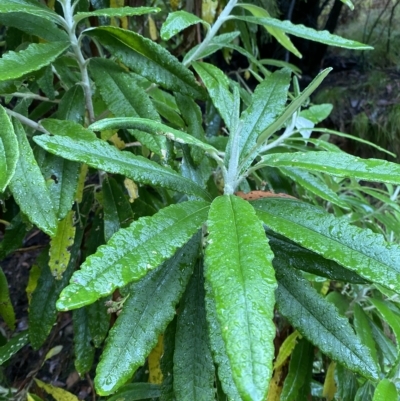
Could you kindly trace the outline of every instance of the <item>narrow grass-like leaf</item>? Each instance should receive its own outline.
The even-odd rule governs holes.
[[[93,200],[93,193],[86,192],[82,203],[79,207],[79,223],[76,227],[76,233],[74,243],[71,249],[71,257],[67,268],[61,280],[56,280],[49,269],[48,262],[48,250],[46,249],[41,255],[38,260],[38,264],[41,269],[41,273],[36,287],[33,293],[29,309],[29,334],[31,345],[36,349],[41,347],[56,322],[57,317],[56,302],[62,290],[67,284],[72,274],[76,267],[76,263],[80,254],[80,250],[82,239]]]
[[[136,156],[129,152],[120,151],[116,148],[101,140],[96,139],[74,140],[67,137],[42,135],[34,137],[34,141],[40,146],[50,152],[68,159],[83,162],[91,166],[108,172],[121,174],[137,182],[150,184],[163,187],[174,190],[199,196],[204,198],[208,198],[208,194],[200,187],[191,181],[181,176],[169,168],[163,167],[152,161],[140,156]]]
[[[272,230],[290,239],[296,243],[328,259],[332,260],[353,271],[368,281],[375,282],[394,291],[400,291],[400,247],[395,244],[388,244],[382,235],[350,225],[346,220],[336,218],[318,207],[299,201],[288,199],[264,198],[253,203],[259,218]]]
[[[323,298],[297,271],[282,265],[276,271],[279,286],[276,294],[278,307],[280,311],[302,335],[318,347],[321,351],[350,369],[355,371],[364,376],[375,380],[379,376],[378,367],[372,357],[369,350],[355,334],[347,319],[341,316],[335,306]]]
[[[57,280],[61,279],[63,274],[69,263],[70,257],[71,257],[70,248],[74,242],[75,230],[73,218],[75,213],[71,210],[64,219],[59,222],[55,236],[51,239],[49,257],[50,255],[49,263],[49,267],[53,275]]]
[[[159,122],[143,118],[122,117],[118,118],[103,119],[90,125],[90,129],[96,131],[108,129],[137,129],[159,135],[163,135],[168,139],[182,144],[186,144],[196,146],[210,153],[217,153],[218,151],[213,146],[201,141],[190,135],[182,131],[174,129],[166,125]]]
[[[344,153],[318,151],[316,152],[312,151],[310,152],[279,153],[264,155],[256,166],[256,168],[264,166],[285,167],[321,172],[331,175],[341,177],[350,177],[361,180],[372,181],[396,184],[400,184],[400,164],[378,159],[364,159]]]
[[[301,339],[300,333],[296,330],[290,334],[284,341],[279,348],[279,352],[275,360],[274,365],[274,370],[279,369],[286,361],[291,355],[297,343],[299,336]]]
[[[146,357],[157,343],[158,337],[175,315],[175,306],[179,300],[191,275],[199,250],[200,240],[199,235],[195,235],[189,242],[176,252],[174,256],[157,269],[149,273],[140,281],[131,285],[128,289],[129,296],[125,302],[123,308],[106,341],[106,345],[96,372],[95,384],[99,394],[106,395],[115,391],[130,378],[137,368],[143,365]]]
[[[48,394],[49,394],[57,401],[79,401],[78,397],[74,395],[68,391],[50,384],[45,383],[35,378],[34,380],[37,386],[42,389]]]
[[[208,30],[211,26],[205,21],[198,17],[192,13],[187,12],[183,10],[174,12],[170,13],[167,18],[163,24],[161,28],[160,35],[163,40],[168,40],[175,35],[181,31],[192,25],[200,23],[204,25]]]
[[[216,311],[215,300],[212,294],[212,291],[209,283],[205,282],[206,294],[205,300],[206,304],[207,320],[211,347],[214,361],[218,367],[218,377],[222,387],[229,400],[234,401],[242,401],[236,385],[233,379],[232,371],[229,359],[227,355],[220,324],[218,321]]]
[[[19,78],[28,73],[39,70],[41,68],[49,64],[64,52],[68,47],[70,43],[62,42],[54,42],[50,43],[32,43],[25,49],[18,52],[11,51],[5,54],[0,60],[0,81],[4,81]]]
[[[25,329],[25,331],[19,333],[13,337],[4,345],[0,347],[0,366],[2,365],[21,349],[23,347],[27,344],[29,340],[28,333]]]
[[[398,400],[399,395],[395,385],[393,382],[388,379],[385,378],[380,381],[376,388],[374,393],[373,400],[371,401],[379,401]]]
[[[117,17],[123,17],[140,15],[152,13],[156,13],[160,11],[160,9],[156,7],[132,7],[126,6],[124,7],[99,9],[94,11],[88,12],[79,12],[74,15],[74,19],[76,23],[86,18],[95,17],[110,17],[108,18]]]
[[[90,332],[88,321],[88,307],[84,307],[73,311],[72,315],[74,335],[74,355],[75,353],[74,363],[76,370],[79,374],[81,376],[90,371],[93,363],[95,350],[91,342],[92,338]]]
[[[311,379],[313,360],[313,345],[305,339],[303,337],[296,346],[292,354],[290,361],[288,374],[285,380],[280,398],[281,401],[296,401],[300,389],[305,385],[307,385],[307,380]]]
[[[15,120],[14,123],[14,129],[18,142],[19,156],[15,171],[9,185],[15,200],[23,213],[27,215],[28,219],[46,233],[51,236],[55,235],[58,223],[51,199],[50,194],[35,158],[23,128],[20,122]]]
[[[289,34],[316,42],[338,47],[360,50],[373,50],[372,46],[364,44],[335,35],[326,30],[318,31],[300,24],[294,24],[288,20],[282,21],[274,18],[262,17],[252,17],[235,15],[234,18],[250,23],[258,24],[267,27],[278,29]]]
[[[203,268],[203,262],[199,260],[196,265],[182,301],[178,317],[175,343],[174,364],[174,388],[177,401],[182,401],[190,399],[192,401],[214,401],[215,397],[214,390],[214,366],[210,349],[207,328],[204,300],[205,293],[204,289]]]
[[[43,18],[56,23],[60,24],[62,20],[56,13],[47,7],[43,6],[40,2],[36,2],[23,0],[2,0],[0,4],[0,13],[19,13],[33,15]]]
[[[132,223],[128,228],[119,230],[106,245],[99,247],[95,254],[86,259],[80,270],[75,273],[69,286],[63,291],[57,304],[58,310],[65,310],[77,308],[91,303],[103,296],[110,294],[115,288],[123,286],[133,281],[137,281],[174,254],[176,250],[185,244],[201,226],[206,219],[209,204],[201,201],[190,201],[166,207],[151,217],[144,217]]]
[[[191,64],[200,77],[207,89],[211,99],[214,105],[220,114],[229,130],[233,130],[232,123],[232,112],[234,108],[233,103],[233,96],[229,89],[229,81],[226,75],[221,70],[214,66],[214,65],[202,62],[195,62]]]
[[[115,394],[107,399],[107,401],[140,401],[150,399],[157,399],[161,396],[160,386],[155,384],[149,383],[143,383],[137,382],[125,385],[118,390]]]
[[[4,321],[11,330],[15,330],[15,314],[13,306],[11,301],[10,296],[7,279],[3,271],[0,266],[0,315]]]
[[[0,123],[1,127],[0,134],[0,192],[4,192],[5,189],[9,183],[15,171],[17,164],[19,156],[19,151],[18,142],[14,130],[13,126],[10,121],[3,107],[0,104]]]
[[[274,293],[276,285],[272,263],[273,255],[268,245],[261,222],[257,218],[249,203],[236,196],[222,196],[215,199],[211,205],[208,221],[209,236],[206,251],[206,278],[210,285],[215,299],[217,317],[220,324],[235,383],[243,400],[247,401],[265,399],[272,370],[272,361],[274,354],[273,339],[275,335],[275,327],[273,323]]]
[[[134,32],[112,27],[101,27],[86,30],[85,34],[89,36],[97,38],[108,50],[122,61],[127,66],[133,71],[154,82],[168,89],[192,96],[196,98],[204,98],[205,93],[201,87],[197,83],[193,74],[187,69],[173,56],[161,46],[151,40],[144,37]]]

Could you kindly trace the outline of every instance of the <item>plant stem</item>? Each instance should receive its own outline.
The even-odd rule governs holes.
[[[44,133],[49,134],[49,132],[40,124],[26,117],[19,113],[13,111],[9,109],[5,108],[6,113],[10,116],[15,118],[21,122],[22,123],[36,130]]]
[[[45,97],[31,93],[27,93],[16,92],[9,94],[1,94],[0,96],[9,96],[23,98],[29,98],[44,101],[44,102],[59,103],[60,101],[56,99],[57,100],[52,100],[46,97]]]
[[[227,19],[232,10],[237,4],[238,0],[229,0],[228,4],[225,7],[211,28],[207,33],[203,41],[193,53],[183,64],[187,67],[198,57],[209,44],[216,34],[222,25]]]
[[[228,169],[225,182],[224,190],[224,194],[230,195],[234,193],[236,188],[237,183],[237,179],[239,159],[239,144],[240,134],[242,129],[242,125],[243,124],[239,123],[235,131],[232,135],[233,135]]]
[[[73,18],[73,14],[76,3],[71,6],[71,0],[65,0],[61,2],[64,13],[64,17],[65,21],[64,27],[69,35],[70,43],[79,66],[82,80],[81,84],[83,88],[85,97],[86,107],[88,114],[90,123],[94,123],[95,119],[92,98],[92,92],[87,67],[88,60],[85,60],[81,50],[80,43],[80,38],[78,39],[76,35],[76,24]]]

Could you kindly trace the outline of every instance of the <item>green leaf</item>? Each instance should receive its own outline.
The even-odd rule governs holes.
[[[223,390],[228,397],[229,400],[234,401],[242,401],[233,378],[231,365],[227,355],[220,325],[217,318],[215,302],[210,285],[209,283],[205,282],[206,294],[205,303],[206,307],[210,344],[212,351],[214,361],[218,367],[218,377],[221,383]]]
[[[305,118],[311,121],[315,124],[316,124],[326,119],[330,114],[333,108],[332,104],[326,103],[328,104],[323,104],[313,105],[308,108],[309,109],[302,110],[299,114],[300,116]]]
[[[333,69],[327,68],[319,73],[300,95],[295,98],[284,110],[282,114],[265,129],[259,136],[257,140],[258,145],[262,144],[275,132],[283,126],[288,119],[292,116],[295,111],[299,109],[302,105],[321,83],[324,79],[329,73]]]
[[[88,217],[92,206],[93,196],[93,192],[86,192],[82,203],[79,207],[79,223],[76,227],[76,233],[74,243],[71,249],[71,257],[67,268],[61,280],[56,280],[49,269],[48,262],[48,248],[41,254],[38,260],[38,264],[41,269],[41,273],[35,290],[34,290],[29,308],[29,334],[31,345],[36,349],[40,348],[47,338],[48,335],[56,322],[57,317],[56,302],[62,290],[67,284],[70,279],[72,274],[76,267],[76,263],[80,256],[80,248]]]
[[[387,379],[382,379],[378,384],[375,390],[373,398],[373,401],[380,401],[397,400],[399,395],[396,388],[395,384],[391,381]]]
[[[95,254],[86,259],[80,270],[75,273],[69,286],[63,291],[57,304],[59,310],[74,309],[91,303],[103,296],[110,294],[114,289],[140,279],[153,269],[172,256],[177,249],[185,244],[188,240],[202,225],[206,219],[209,204],[201,201],[189,201],[167,207],[150,217],[143,217],[131,224],[129,228],[119,230],[106,245],[100,246]]]
[[[49,64],[59,56],[69,47],[69,43],[63,42],[54,42],[50,43],[32,43],[25,49],[18,52],[10,51],[4,55],[0,60],[0,81],[4,81],[19,78],[28,73],[39,70],[41,68]]]
[[[182,10],[174,12],[169,13],[167,18],[163,24],[160,31],[161,38],[164,40],[168,40],[175,35],[181,31],[192,25],[200,23],[208,30],[211,26],[205,21],[193,14]]]
[[[23,240],[27,233],[26,221],[23,221],[21,217],[21,213],[18,213],[11,221],[9,225],[6,228],[3,234],[3,238],[0,244],[0,259],[4,259],[8,254],[21,247],[23,243]]]
[[[400,288],[400,249],[398,245],[386,243],[383,236],[368,230],[364,230],[351,225],[345,220],[336,218],[322,209],[305,203],[289,199],[265,198],[252,203],[260,219],[272,230],[290,239],[296,243],[321,255],[325,258],[336,262],[371,282],[375,282],[393,290]]]
[[[4,192],[12,177],[15,171],[17,164],[19,156],[19,152],[18,143],[14,130],[9,118],[4,109],[0,104],[0,124],[2,128],[0,131],[0,192]]]
[[[94,11],[88,12],[78,12],[74,15],[74,19],[76,23],[86,18],[93,17],[110,17],[108,18],[117,17],[121,17],[134,16],[152,13],[156,13],[160,11],[160,8],[154,7],[131,7],[126,6],[126,7],[109,8],[99,9]]]
[[[141,401],[145,399],[157,399],[160,395],[160,386],[155,384],[149,383],[141,383],[137,382],[125,385],[118,390],[115,394],[107,399],[107,401]]]
[[[9,328],[9,329],[14,330],[15,328],[15,314],[13,306],[11,301],[8,284],[7,279],[3,271],[0,266],[0,315]]]
[[[250,23],[258,24],[263,26],[277,29],[289,34],[305,39],[333,46],[358,50],[372,50],[374,47],[363,44],[356,41],[346,39],[340,36],[335,35],[326,30],[318,31],[300,24],[294,24],[288,20],[282,21],[274,18],[266,17],[252,17],[235,15],[234,18]]]
[[[178,316],[175,344],[174,363],[174,389],[177,400],[210,401],[214,401],[215,397],[214,390],[214,366],[211,354],[208,337],[204,299],[204,282],[202,268],[203,267],[202,260],[199,260],[194,268],[194,272],[190,280],[183,299],[180,304],[180,312]]]
[[[346,201],[341,199],[322,179],[317,176],[313,175],[307,171],[302,170],[295,168],[280,168],[281,172],[288,177],[307,190],[313,193],[323,199],[345,209],[349,209],[349,205]]]
[[[255,166],[258,168],[263,166],[284,167],[289,167],[325,173],[331,175],[341,177],[349,177],[361,180],[372,181],[396,184],[400,184],[400,166],[399,164],[377,159],[364,159],[344,153],[319,151],[312,151],[308,152],[282,153],[269,154],[261,157],[261,161]]]
[[[163,332],[168,324],[173,318],[175,314],[175,306],[183,292],[192,272],[199,250],[200,240],[199,235],[195,235],[189,242],[176,252],[174,256],[157,269],[149,273],[138,282],[131,285],[127,291],[129,295],[124,304],[123,308],[106,341],[106,345],[98,367],[95,382],[96,389],[100,395],[110,394],[123,384],[130,378],[137,368],[143,365],[146,357],[157,343],[159,334]]]
[[[191,71],[182,66],[180,62],[165,49],[151,40],[143,37],[137,33],[113,27],[100,27],[84,31],[86,35],[96,38],[116,57],[123,63],[133,71],[139,74],[157,84],[168,89],[197,98],[204,98],[204,92],[200,85],[196,82],[195,78]]]
[[[2,365],[14,355],[22,348],[28,343],[28,333],[25,329],[25,331],[19,333],[12,338],[4,345],[0,347],[0,366]]]
[[[28,14],[40,17],[56,23],[61,24],[62,20],[59,15],[58,15],[47,7],[43,6],[40,2],[36,1],[26,0],[2,0],[0,4],[0,13],[17,13]]]
[[[217,149],[210,145],[197,139],[194,137],[179,130],[174,129],[166,125],[159,122],[143,118],[122,117],[118,118],[111,118],[98,121],[90,125],[89,128],[95,131],[99,131],[107,129],[138,129],[142,131],[149,132],[158,135],[163,135],[168,139],[182,144],[186,144],[196,146],[210,153],[218,153]]]
[[[42,126],[53,135],[67,136],[73,139],[86,139],[88,140],[97,139],[97,138],[94,132],[85,128],[80,124],[76,122],[72,121],[61,121],[57,119],[50,119],[50,118],[41,121]]]
[[[74,350],[75,356],[74,363],[76,370],[81,377],[91,369],[94,360],[95,350],[91,343],[92,338],[90,333],[88,321],[88,308],[84,307],[73,311],[72,315],[74,335]]]
[[[161,388],[160,401],[175,401],[175,395],[173,389],[173,356],[175,349],[176,318],[176,317],[169,323],[163,335],[163,353],[162,357],[160,361],[160,367],[162,372],[163,378]]]
[[[287,69],[283,69],[275,72],[267,77],[263,82],[258,85],[253,94],[251,104],[242,114],[240,118],[243,125],[240,134],[239,150],[240,154],[239,162],[243,162],[246,156],[248,161],[242,166],[242,170],[246,169],[252,162],[255,156],[254,149],[258,137],[260,133],[273,123],[277,116],[282,113],[287,99],[287,94],[290,84],[291,72]],[[229,149],[232,145],[229,141],[228,147]],[[251,153],[253,157],[247,157]]]
[[[269,244],[274,254],[273,265],[278,266],[282,264],[286,264],[288,260],[290,260],[290,264],[293,268],[305,271],[309,273],[328,278],[329,280],[341,281],[345,283],[355,283],[364,284],[369,282],[357,274],[343,267],[332,260],[326,259],[320,255],[298,245],[286,238],[277,234],[270,230],[267,230],[267,235],[269,240]]]
[[[215,301],[217,317],[220,324],[235,383],[243,400],[262,400],[266,395],[272,371],[272,360],[274,356],[273,338],[275,337],[275,327],[273,323],[274,295],[276,284],[272,262],[273,255],[269,248],[265,233],[250,204],[238,197],[225,195],[215,199],[211,206],[207,224],[209,233],[206,251],[206,279],[210,284]]]
[[[55,235],[58,223],[48,189],[34,156],[23,128],[20,122],[15,120],[14,123],[14,131],[18,140],[19,156],[15,171],[9,186],[16,202],[19,206],[22,212],[27,215],[28,219],[43,231],[51,236]]]
[[[50,240],[49,267],[53,275],[57,280],[61,279],[63,274],[67,267],[71,256],[70,249],[74,242],[75,230],[73,218],[75,213],[71,210],[64,219],[59,222],[55,236]]]
[[[34,137],[34,141],[40,146],[52,153],[63,157],[70,160],[81,161],[93,167],[112,173],[121,174],[137,182],[150,184],[175,190],[181,192],[196,195],[206,199],[210,197],[201,187],[189,180],[184,178],[174,171],[168,168],[163,167],[152,161],[140,156],[136,156],[129,152],[121,151],[105,142],[98,139],[91,139],[87,138],[74,140],[67,137],[42,135]]]
[[[88,322],[90,333],[95,347],[100,348],[108,332],[110,325],[110,314],[107,313],[107,309],[105,305],[105,299],[100,299],[99,301],[95,302],[88,306],[87,305]]]
[[[352,11],[354,10],[354,6],[351,0],[341,0],[344,4],[348,6]]]
[[[85,110],[85,98],[83,89],[81,85],[73,85],[64,95],[60,102],[58,109],[57,115],[58,119],[63,120],[69,120],[73,121],[77,123],[84,124]]]
[[[289,371],[283,385],[280,401],[296,401],[299,391],[311,378],[314,352],[313,345],[305,339],[303,337],[296,346],[290,358]]]
[[[302,58],[301,54],[293,44],[288,36],[281,29],[267,25],[264,25],[265,28],[271,36],[273,36],[284,48],[300,58]],[[257,6],[253,4],[244,4],[242,3],[237,5],[251,12],[254,17],[266,18],[270,18],[270,15],[266,9]]]
[[[279,286],[276,294],[278,307],[280,311],[300,333],[320,349],[324,353],[336,361],[368,378],[376,379],[379,375],[378,367],[371,356],[369,349],[365,346],[355,334],[347,319],[341,316],[335,306],[323,298],[297,271],[282,265],[276,271]]]
[[[131,206],[124,193],[116,181],[111,177],[106,177],[103,182],[102,186],[104,213],[104,236],[106,243],[111,237],[111,236],[121,228],[126,228],[133,219],[133,214]]]

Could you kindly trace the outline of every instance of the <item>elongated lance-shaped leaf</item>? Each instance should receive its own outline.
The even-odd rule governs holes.
[[[314,79],[301,94],[294,99],[285,109],[281,115],[270,125],[261,133],[257,139],[257,144],[260,145],[264,143],[272,134],[282,127],[285,122],[292,116],[294,112],[298,110],[301,106],[316,89],[332,69],[328,68],[319,73]]]
[[[56,322],[57,317],[56,302],[62,290],[67,284],[70,279],[72,274],[76,267],[76,263],[80,254],[80,248],[88,216],[93,203],[93,192],[85,192],[83,200],[79,207],[79,223],[76,227],[76,233],[74,243],[71,249],[71,257],[67,268],[63,275],[61,280],[56,280],[49,269],[48,262],[48,248],[41,254],[37,262],[41,270],[40,276],[36,287],[33,293],[29,309],[29,334],[31,345],[36,349],[41,347]]]
[[[11,300],[8,285],[7,279],[3,271],[0,266],[0,315],[4,321],[11,330],[15,330],[15,314],[13,306]]]
[[[310,385],[307,381],[311,381],[314,352],[312,344],[303,338],[299,342],[296,346],[292,354],[290,361],[288,374],[285,379],[280,398],[281,401],[296,401],[300,389],[304,386]]]
[[[206,87],[213,103],[230,131],[234,129],[232,125],[232,112],[234,109],[233,96],[229,89],[229,81],[226,75],[219,69],[211,64],[200,62],[195,62],[191,64],[198,74]]]
[[[175,344],[176,322],[177,320],[176,317],[169,323],[163,335],[163,355],[160,362],[160,366],[163,376],[163,380],[161,386],[161,390],[160,401],[175,401],[175,396],[173,388],[173,357],[175,349]]]
[[[304,188],[325,200],[345,209],[348,209],[349,207],[348,203],[342,199],[320,178],[313,175],[307,171],[302,170],[295,168],[280,168],[281,172],[288,177]]]
[[[373,47],[359,42],[347,39],[337,35],[331,34],[328,30],[318,31],[300,24],[294,24],[288,20],[282,21],[274,18],[262,17],[253,17],[236,15],[232,18],[269,27],[278,29],[286,33],[316,42],[338,47],[361,50],[372,50]]]
[[[272,263],[273,254],[270,249],[261,223],[257,218],[250,204],[238,197],[225,195],[217,198],[212,203],[208,219],[209,236],[206,251],[206,279],[210,284],[215,301],[217,317],[220,324],[235,383],[243,401],[264,400],[272,372],[272,360],[274,356],[273,339],[275,335],[275,327],[273,322],[274,292],[276,285]]]
[[[320,276],[325,277],[331,280],[340,281],[347,283],[354,283],[365,284],[369,282],[366,280],[354,272],[345,268],[332,260],[326,259],[322,256],[318,254],[300,246],[286,238],[275,233],[271,230],[267,230],[267,235],[269,240],[269,244],[274,254],[273,265],[287,264],[289,262],[291,267],[298,269]]]
[[[59,56],[69,47],[69,43],[63,42],[53,42],[51,43],[32,43],[25,49],[18,52],[11,51],[5,54],[0,60],[0,81],[4,81],[19,78],[26,74],[39,69],[49,64]]]
[[[0,105],[0,123],[1,127],[0,134],[0,192],[3,192],[9,183],[15,171],[17,164],[19,156],[19,151],[18,142],[14,130],[13,126],[3,107]]]
[[[34,15],[56,23],[61,24],[62,18],[57,14],[53,11],[47,7],[43,6],[40,2],[27,0],[2,0],[0,4],[0,13],[20,13]]]
[[[170,13],[169,14],[166,20],[163,24],[160,31],[161,38],[164,40],[168,40],[175,35],[181,31],[192,25],[200,23],[204,25],[206,29],[210,29],[210,25],[205,21],[193,14],[182,10]]]
[[[224,392],[230,401],[242,401],[236,385],[233,379],[232,370],[229,359],[226,352],[226,348],[223,340],[221,327],[218,321],[216,311],[215,300],[213,296],[210,284],[205,282],[206,295],[205,300],[206,310],[206,314],[208,325],[210,344],[212,351],[214,361],[218,367],[218,377]]]
[[[72,121],[66,121],[57,119],[53,119],[49,118],[41,121],[42,126],[52,134],[55,135],[65,136],[69,137],[73,139],[84,139],[91,140],[97,138],[94,132],[85,128],[80,124],[76,122]]]
[[[312,251],[338,263],[369,281],[377,283],[396,292],[400,292],[400,246],[393,244],[388,244],[382,235],[350,225],[347,221],[336,218],[322,209],[300,201],[285,199],[264,198],[253,203],[259,218],[272,230],[290,239],[296,243]]]
[[[52,153],[63,157],[70,160],[81,161],[91,166],[108,172],[121,174],[137,182],[151,184],[182,192],[199,196],[203,198],[209,198],[208,194],[199,186],[170,169],[162,166],[141,156],[136,156],[129,152],[123,152],[103,141],[98,139],[91,139],[87,138],[74,140],[68,137],[42,135],[34,137],[34,141],[40,146]]]
[[[214,390],[214,368],[208,336],[204,299],[205,293],[204,289],[203,268],[202,259],[196,263],[193,274],[190,280],[181,304],[180,312],[178,316],[175,344],[174,363],[174,389],[177,400],[209,401],[214,401],[215,397]]]
[[[205,94],[204,91],[196,81],[194,76],[191,71],[184,67],[178,60],[162,47],[151,40],[144,37],[134,32],[112,27],[101,27],[86,30],[85,34],[89,36],[97,38],[108,50],[122,61],[130,69],[162,87],[198,98],[204,98]]]
[[[0,366],[2,365],[28,343],[29,339],[27,330],[24,331],[19,333],[8,341],[6,344],[0,347]]]
[[[157,399],[161,396],[160,386],[156,384],[139,382],[127,384],[120,388],[120,390],[110,397],[107,398],[107,401],[138,401],[150,399]]]
[[[335,306],[326,300],[295,270],[282,265],[276,271],[278,282],[278,288],[276,294],[277,304],[280,311],[300,333],[326,354],[336,361],[368,378],[374,379],[378,378],[378,367],[371,355],[369,350],[355,334],[347,319],[341,316]]]
[[[394,383],[388,379],[385,378],[380,381],[375,390],[373,400],[371,401],[383,401],[394,400],[398,399],[399,394]]]
[[[116,288],[138,280],[172,256],[176,250],[185,244],[202,225],[206,219],[209,204],[201,201],[189,201],[167,207],[150,217],[144,217],[132,223],[128,228],[119,230],[106,245],[99,247],[95,254],[86,259],[80,270],[75,273],[69,286],[63,291],[57,304],[58,310],[68,310],[92,303],[101,297],[110,294]]]
[[[190,135],[182,131],[177,130],[159,122],[143,118],[122,117],[116,118],[104,119],[91,124],[89,128],[95,131],[109,129],[137,129],[164,136],[168,139],[179,143],[196,146],[210,153],[217,153],[218,151],[213,146],[201,141]]]
[[[74,363],[76,370],[79,374],[81,376],[90,371],[94,360],[95,349],[91,343],[92,339],[89,327],[88,316],[88,307],[84,307],[73,311],[72,315],[74,334],[74,352],[75,356]]]
[[[95,385],[99,394],[106,395],[113,392],[130,378],[137,368],[144,364],[146,357],[157,343],[159,334],[163,332],[168,324],[173,318],[175,314],[175,306],[178,302],[184,290],[192,272],[199,251],[200,237],[197,233],[189,242],[176,252],[174,256],[157,269],[149,273],[140,281],[130,285],[128,291],[129,295],[124,304],[123,308],[106,341],[106,345],[96,372]],[[159,248],[155,247],[153,252],[158,252]]]
[[[259,135],[265,128],[271,125],[277,116],[282,113],[287,99],[287,95],[290,83],[291,73],[289,69],[283,69],[275,72],[269,76],[261,83],[257,87],[252,97],[252,102],[248,108],[243,112],[240,118],[243,124],[240,134],[239,147],[240,156],[239,160],[241,163],[247,154],[253,150]],[[256,154],[253,153],[254,157],[247,157],[247,162],[240,168],[244,170],[251,164]],[[228,142],[228,149],[232,148],[232,143]]]
[[[87,307],[88,327],[89,325],[90,334],[93,341],[94,346],[98,348],[100,347],[105,339],[109,329],[110,325],[110,314],[107,313],[107,308],[105,304],[107,298],[103,298],[95,302]]]
[[[19,121],[15,120],[13,126],[18,142],[19,156],[15,171],[9,186],[16,202],[19,206],[22,212],[27,216],[29,220],[46,233],[52,236],[56,233],[58,223],[48,189],[39,167],[35,159],[31,148],[23,128]]]
[[[83,19],[92,17],[96,16],[113,18],[111,17],[123,17],[140,15],[152,13],[156,13],[160,11],[160,9],[156,7],[131,7],[125,6],[127,7],[109,8],[99,9],[94,11],[88,12],[79,12],[74,15],[74,19],[76,23]]]
[[[263,156],[261,160],[256,166],[256,168],[264,166],[285,167],[290,167],[312,171],[322,172],[331,175],[341,177],[349,177],[361,180],[372,181],[396,184],[400,184],[400,166],[399,164],[377,159],[364,159],[344,153],[319,151],[312,152],[279,153],[271,154]]]

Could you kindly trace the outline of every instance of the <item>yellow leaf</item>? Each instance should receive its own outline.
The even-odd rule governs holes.
[[[149,30],[150,38],[154,41],[156,41],[158,38],[158,34],[157,27],[153,18],[149,15],[148,18]]]
[[[81,167],[79,175],[78,183],[76,192],[75,196],[75,200],[78,204],[82,202],[83,193],[84,187],[85,182],[88,171],[88,165],[86,164],[82,164]]]
[[[117,8],[124,7],[125,0],[110,0],[110,7],[113,8]],[[128,29],[128,17],[120,17],[121,27],[124,29]],[[111,25],[115,26],[119,26],[118,25],[116,18],[111,18]]]
[[[55,4],[56,0],[48,0],[47,2],[47,6],[53,10],[55,9]]]
[[[163,379],[162,372],[160,366],[160,360],[162,356],[163,352],[163,335],[160,335],[158,339],[158,343],[149,355],[148,359],[149,373],[149,382],[156,384],[161,384]]]
[[[79,401],[79,400],[76,396],[65,390],[43,382],[37,379],[34,379],[38,387],[42,388],[45,392],[49,394],[57,401]]]
[[[75,233],[75,229],[73,221],[74,211],[70,211],[64,219],[59,222],[56,234],[50,241],[50,254],[49,267],[53,275],[57,280],[61,279],[63,273],[67,267],[71,256],[69,248],[71,247],[74,241]]]
[[[279,352],[274,364],[274,368],[275,370],[279,368],[284,364],[291,354],[297,342],[297,338],[301,337],[299,332],[296,330],[287,337],[284,341],[280,347]]]
[[[129,196],[129,202],[132,203],[133,203],[135,199],[139,198],[138,187],[134,181],[130,179],[126,178],[124,180],[124,185],[128,192]]]
[[[266,401],[280,401],[280,397],[282,390],[282,384],[283,382],[282,377],[283,371],[282,373],[283,366],[282,364],[279,368],[274,371],[274,374],[270,382],[269,386],[268,395]]]
[[[322,295],[326,295],[329,289],[330,285],[330,280],[327,280],[323,282],[322,286],[321,291],[320,291]]]
[[[216,12],[218,7],[218,1],[216,0],[202,0],[202,19],[211,24],[214,22],[216,16]]]
[[[336,384],[334,379],[334,375],[336,364],[335,362],[331,362],[329,366],[327,371],[323,388],[323,395],[327,400],[328,401],[332,401],[335,395],[337,388],[336,389]]]
[[[29,272],[29,276],[28,283],[26,289],[27,296],[28,300],[28,304],[30,304],[31,299],[33,291],[35,290],[41,271],[41,270],[37,265],[33,265],[30,270]]]
[[[109,137],[109,141],[113,143],[119,150],[120,148],[120,150],[125,148],[125,142],[119,137],[117,133],[110,138]]]
[[[170,0],[170,4],[172,11],[176,11],[179,7],[180,9],[180,0]]]
[[[45,357],[44,362],[53,357],[59,354],[63,348],[63,347],[61,344],[50,349],[47,353]]]
[[[118,130],[114,129],[115,130],[109,129],[108,129],[100,132],[100,136],[102,140],[108,140],[118,132]]]

